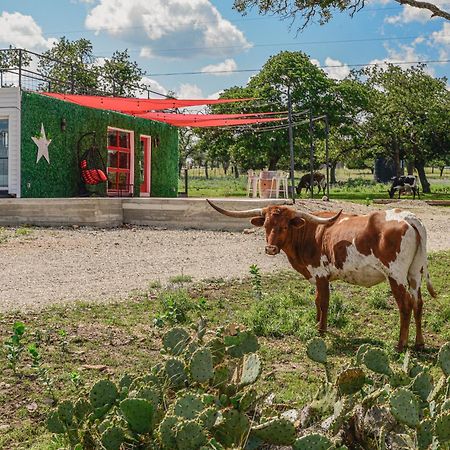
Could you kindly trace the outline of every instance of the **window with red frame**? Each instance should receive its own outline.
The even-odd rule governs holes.
[[[130,183],[131,153],[131,133],[125,131],[113,129],[108,129],[108,193],[132,193],[132,187]]]

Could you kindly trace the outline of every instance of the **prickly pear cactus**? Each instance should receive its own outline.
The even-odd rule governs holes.
[[[215,425],[219,412],[215,407],[208,407],[199,414],[198,418],[205,428],[209,430]]]
[[[320,434],[309,434],[302,437],[296,440],[292,446],[293,450],[327,450],[333,447],[332,441],[325,436]]]
[[[59,418],[65,425],[69,427],[71,426],[73,422],[74,412],[74,406],[72,402],[70,401],[62,401],[58,406],[58,410],[57,408]]]
[[[387,354],[383,350],[375,348],[371,348],[366,350],[363,356],[363,362],[366,366],[369,369],[376,373],[382,374],[390,376],[392,373],[389,363],[389,359]]]
[[[261,362],[259,356],[255,353],[245,355],[243,360],[242,371],[240,379],[240,384],[244,386],[255,383],[259,376],[261,372]]]
[[[189,335],[185,329],[181,328],[175,327],[166,332],[162,340],[164,349],[170,354],[174,356],[179,356],[185,349],[188,344],[190,339]]]
[[[256,352],[259,348],[259,344],[257,338],[252,332],[248,331],[237,331],[237,335],[227,336],[224,337],[224,342],[227,348],[227,352],[231,357],[235,358],[239,358],[248,353],[252,353]]]
[[[191,358],[189,366],[192,379],[193,380],[200,383],[204,383],[213,378],[214,374],[213,360],[211,351],[207,348],[198,348],[193,354]]]
[[[136,397],[144,399],[148,401],[153,404],[155,408],[157,407],[161,400],[161,393],[160,389],[155,386],[150,385],[148,386],[142,386],[137,393]]]
[[[294,425],[289,420],[281,418],[276,418],[256,426],[252,427],[251,433],[266,443],[276,445],[291,445],[295,441],[296,435],[296,431]]]
[[[226,353],[226,346],[222,338],[216,337],[207,343],[207,346],[210,350],[213,356],[213,362],[214,366],[218,365],[219,364],[224,360]]]
[[[154,408],[152,404],[145,399],[129,398],[124,400],[120,404],[120,409],[131,430],[139,434],[149,433],[153,428],[153,422]]]
[[[179,418],[175,416],[166,415],[159,425],[158,432],[158,437],[161,444],[163,448],[169,450],[176,449],[177,444],[175,434],[175,428],[178,422],[179,422]]]
[[[411,383],[411,379],[405,371],[396,369],[394,369],[391,374],[389,379],[389,383],[391,387],[395,388],[408,385]]]
[[[125,436],[124,431],[120,428],[116,426],[111,426],[113,427],[108,428],[103,432],[101,436],[101,440],[103,447],[107,450],[120,450],[121,447],[125,440]]]
[[[85,417],[92,411],[92,407],[90,403],[84,399],[79,399],[75,402],[74,407],[74,414],[79,424],[80,423],[85,419]]]
[[[180,360],[175,358],[171,358],[166,361],[165,366],[165,372],[167,376],[168,380],[172,387],[177,388],[184,387],[188,379],[184,362]]]
[[[432,443],[433,439],[433,424],[430,419],[426,419],[421,422],[416,428],[417,442],[419,450],[427,450]]]
[[[358,348],[358,349],[355,356],[357,366],[363,364],[363,357],[365,352],[370,349],[374,347],[367,343],[363,344]]]
[[[327,361],[327,349],[325,341],[322,338],[316,337],[312,339],[307,343],[307,356],[312,360],[318,363],[325,364]]]
[[[56,434],[60,434],[65,433],[66,429],[62,421],[60,420],[59,415],[57,411],[53,411],[49,416],[47,419],[47,429],[51,432]]]
[[[409,426],[413,428],[419,424],[419,403],[416,396],[410,391],[404,388],[399,388],[392,393],[389,400],[391,412],[396,419],[401,423]]]
[[[446,376],[450,376],[450,342],[448,342],[442,346],[438,354],[438,362],[442,370]]]
[[[189,420],[195,419],[205,407],[205,406],[200,397],[191,393],[187,393],[177,399],[174,405],[174,414],[179,417]]]
[[[428,398],[433,389],[433,381],[431,375],[427,371],[423,371],[416,376],[412,382],[410,388],[414,393],[420,397],[422,401],[426,402]]]
[[[175,433],[175,438],[178,449],[189,450],[196,450],[198,449],[207,442],[207,436],[204,430],[199,422],[191,420],[183,421],[177,423]]]
[[[112,405],[116,400],[118,396],[118,391],[116,385],[112,382],[108,380],[100,380],[93,386],[89,394],[90,404],[95,408],[102,408],[108,405]]]
[[[441,445],[450,441],[450,411],[446,410],[437,416],[434,425],[434,432]]]
[[[245,440],[250,429],[250,424],[249,420],[245,414],[234,409],[226,409],[218,419],[215,426],[211,430],[214,436],[220,443],[226,447],[241,447]]]
[[[336,384],[341,395],[350,395],[355,393],[362,389],[366,381],[366,377],[364,371],[360,368],[349,368],[340,373],[337,378]]]

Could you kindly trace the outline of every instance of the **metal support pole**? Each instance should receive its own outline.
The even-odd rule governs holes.
[[[74,94],[75,90],[75,85],[74,72],[74,68],[72,64],[71,66],[70,84],[70,93],[73,94]]]
[[[19,49],[18,52],[19,53],[18,58],[18,72],[19,84],[19,88],[23,87],[22,86],[22,49]]]
[[[325,115],[325,143],[326,163],[326,180],[327,196],[328,200],[330,198],[329,191],[329,126],[328,117],[329,116]]]
[[[188,168],[186,168],[184,169],[185,175],[185,189],[186,197],[188,197]]]
[[[292,107],[290,87],[289,83],[287,87],[288,103],[288,128],[289,136],[290,158],[290,171],[291,187],[292,189],[291,194],[293,203],[295,203],[295,186],[294,163],[294,149],[293,145],[292,112]]]
[[[310,145],[310,185],[311,199],[313,199],[314,195],[313,196],[314,173],[313,175],[314,169],[314,147],[313,126],[313,118],[312,111],[310,108],[309,117],[309,123]]]

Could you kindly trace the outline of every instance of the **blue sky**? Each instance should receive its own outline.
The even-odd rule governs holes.
[[[63,35],[72,40],[83,37],[92,41],[95,54],[99,59],[110,56],[116,50],[128,49],[131,55],[147,73],[145,80],[153,89],[164,92],[175,91],[178,96],[186,98],[215,96],[221,90],[234,85],[244,85],[254,72],[232,72],[241,70],[260,69],[269,57],[283,50],[300,50],[305,52],[328,72],[330,76],[340,79],[346,75],[350,65],[394,61],[450,60],[450,22],[439,18],[429,19],[430,14],[422,10],[401,5],[391,0],[371,0],[363,10],[351,18],[345,13],[339,13],[326,25],[313,24],[297,35],[295,25],[289,31],[289,22],[270,16],[260,16],[253,12],[244,17],[232,10],[232,0],[0,0],[0,49],[12,45],[40,52],[49,48],[55,40]],[[432,63],[427,68],[435,76],[450,76],[450,63]],[[450,0],[437,0],[437,4],[443,9],[450,10]],[[227,72],[213,74],[214,70]],[[203,72],[190,75],[185,72]]]

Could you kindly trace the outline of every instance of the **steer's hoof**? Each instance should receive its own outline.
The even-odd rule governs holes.
[[[395,350],[399,353],[403,353],[407,346],[406,344],[400,344],[399,342],[395,348]]]
[[[416,343],[414,347],[415,350],[420,351],[424,350],[425,348],[425,344],[423,343]]]

